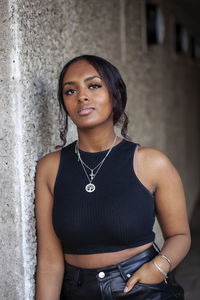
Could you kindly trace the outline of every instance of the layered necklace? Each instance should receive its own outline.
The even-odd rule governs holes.
[[[89,193],[94,192],[96,188],[94,184],[95,183],[92,183],[97,174],[102,166],[105,160],[110,153],[112,149],[113,148],[117,138],[117,136],[116,134],[113,142],[111,146],[111,148],[109,148],[106,154],[102,160],[93,168],[91,168],[82,160],[79,149],[78,145],[78,141],[76,142],[75,147],[75,153],[77,154],[78,158],[78,160],[81,164],[87,178],[89,182],[85,187],[85,190]],[[89,170],[90,174],[88,175],[87,169]]]

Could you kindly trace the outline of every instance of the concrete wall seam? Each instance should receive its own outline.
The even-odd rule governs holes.
[[[122,64],[125,64],[126,62],[126,50],[127,52],[126,45],[126,29],[125,12],[125,1],[123,0],[119,0],[120,2],[120,34],[120,38],[121,52],[121,56]]]

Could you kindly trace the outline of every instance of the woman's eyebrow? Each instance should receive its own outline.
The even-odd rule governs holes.
[[[88,77],[83,81],[86,82],[95,78],[97,78],[101,79],[102,78],[96,75]]]
[[[96,75],[93,76],[90,76],[85,79],[84,82],[90,81],[91,80],[95,78],[101,79],[102,78]],[[74,81],[73,81],[70,81],[66,82],[62,85],[64,86],[70,84],[68,85],[73,84],[77,83]]]

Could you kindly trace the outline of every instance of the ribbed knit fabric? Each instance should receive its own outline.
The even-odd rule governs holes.
[[[91,193],[85,192],[85,186],[89,183],[87,178],[75,152],[75,142],[74,142],[62,149],[59,169],[56,179],[54,191],[53,220],[53,225],[56,233],[62,243],[64,253],[81,254],[112,252],[143,245],[154,240],[155,235],[153,231],[153,225],[155,220],[154,197],[150,192],[141,182],[136,175],[133,168],[133,160],[135,149],[137,144],[123,139],[120,143],[113,147],[113,148],[93,181],[96,187],[95,191]],[[108,150],[94,153],[80,151],[81,157],[87,165],[93,168],[101,161],[106,154]]]

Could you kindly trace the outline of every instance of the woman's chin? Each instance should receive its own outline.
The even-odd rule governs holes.
[[[75,125],[76,125],[78,129],[85,130],[83,129],[87,130],[97,128],[105,128],[105,130],[111,126],[113,126],[113,119],[111,114],[108,118],[100,118],[102,119],[87,117],[82,117],[82,118],[75,121],[74,119],[73,121]]]
[[[78,129],[85,130],[95,129],[99,128],[108,127],[110,126],[104,122],[84,122],[80,123],[76,125]]]
[[[96,124],[92,122],[87,122],[89,123],[86,123],[82,124],[84,123],[76,125],[78,129],[84,130],[88,130],[96,128],[100,125],[98,124]]]

